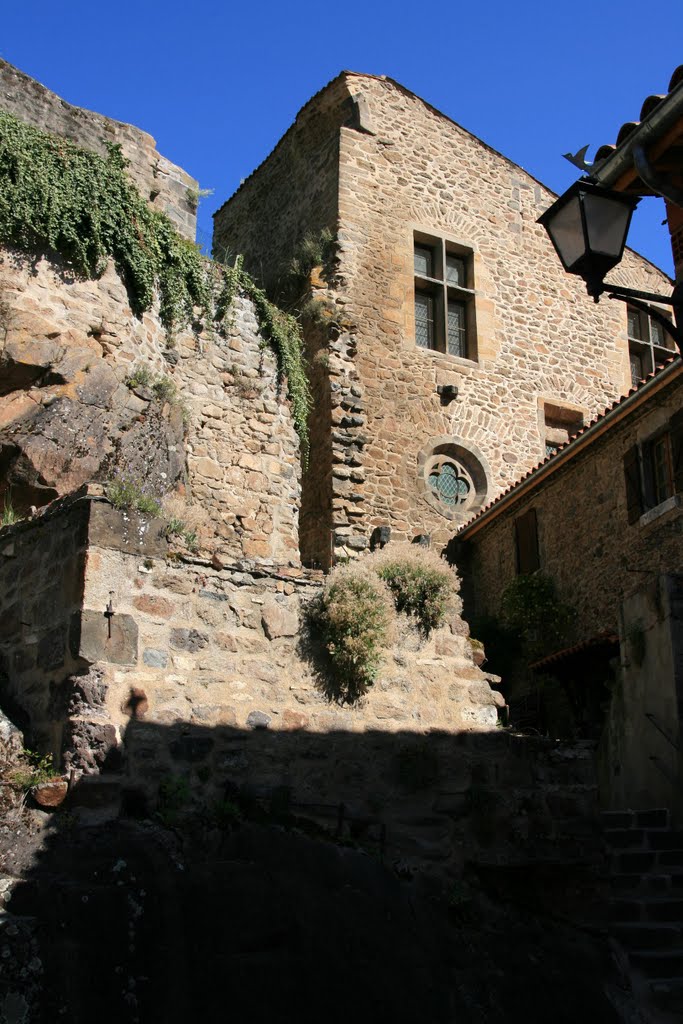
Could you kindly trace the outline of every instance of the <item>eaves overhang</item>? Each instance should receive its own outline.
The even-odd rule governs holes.
[[[565,467],[615,425],[633,413],[683,373],[683,364],[680,355],[671,357],[664,365],[624,396],[615,402],[596,418],[555,454],[551,455],[488,505],[454,535],[458,541],[468,540],[507,510],[525,497],[543,482]]]
[[[673,74],[667,95],[650,95],[643,104],[638,122],[627,122],[622,125],[615,145],[602,145],[596,153],[595,162],[590,169],[590,177],[606,187],[620,191],[633,191],[639,194],[650,194],[648,187],[639,177],[635,162],[636,149],[644,150],[651,165],[655,165],[665,155],[670,158],[675,148],[674,160],[678,163],[678,152],[683,146],[683,64]]]

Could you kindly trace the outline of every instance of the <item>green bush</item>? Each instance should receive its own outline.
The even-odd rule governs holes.
[[[504,626],[518,636],[530,657],[539,657],[555,648],[570,637],[575,617],[574,610],[558,598],[554,580],[541,572],[519,575],[506,586],[501,597],[501,616]]]
[[[7,113],[0,112],[0,242],[34,256],[46,253],[59,253],[73,273],[88,280],[101,276],[111,258],[126,287],[133,312],[138,316],[151,307],[158,293],[160,319],[170,335],[179,326],[197,322],[195,311],[199,307],[203,323],[225,327],[230,304],[238,292],[249,297],[254,305],[263,344],[273,348],[281,381],[286,379],[295,427],[300,437],[302,461],[305,466],[308,455],[307,419],[311,404],[300,328],[296,319],[278,309],[242,268],[240,259],[230,268],[204,258],[196,244],[178,234],[167,215],[150,207],[126,172],[127,164],[119,145],[108,145],[105,157],[29,125]],[[331,235],[322,240],[322,252],[329,250]],[[318,256],[306,243],[307,260]]]
[[[20,756],[21,765],[11,772],[10,779],[12,784],[26,791],[30,790],[35,786],[61,777],[59,773],[54,769],[51,755],[42,756],[29,750],[23,750]]]
[[[388,548],[371,557],[370,563],[381,579],[385,581],[392,593],[397,611],[413,616],[422,632],[426,635],[445,622],[452,609],[458,590],[458,580],[453,570],[434,552],[406,545],[397,549]]]
[[[362,565],[340,566],[331,573],[322,595],[311,610],[313,624],[318,630],[327,655],[330,675],[327,687],[328,696],[340,703],[354,703],[365,693],[375,680],[383,658],[383,651],[392,639],[393,603],[388,589],[373,571]]]

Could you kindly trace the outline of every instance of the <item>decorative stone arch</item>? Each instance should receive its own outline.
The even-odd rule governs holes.
[[[455,435],[441,435],[429,439],[418,454],[417,465],[418,488],[422,499],[434,510],[447,520],[460,522],[469,517],[483,506],[487,498],[492,492],[492,476],[487,460],[477,446]]]

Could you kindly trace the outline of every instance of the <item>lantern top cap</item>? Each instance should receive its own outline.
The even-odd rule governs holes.
[[[640,201],[640,197],[608,189],[587,178],[582,178],[573,183],[536,221],[546,228],[548,222],[552,220],[559,210],[574,198],[588,195],[617,201],[633,210]]]

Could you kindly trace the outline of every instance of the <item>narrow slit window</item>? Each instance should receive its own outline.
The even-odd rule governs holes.
[[[428,348],[434,348],[434,300],[431,295],[421,292],[416,292],[415,297],[415,330],[416,342],[419,347]]]
[[[466,325],[466,313],[465,306],[461,303],[449,300],[448,305],[448,354],[465,358],[467,350]]]

